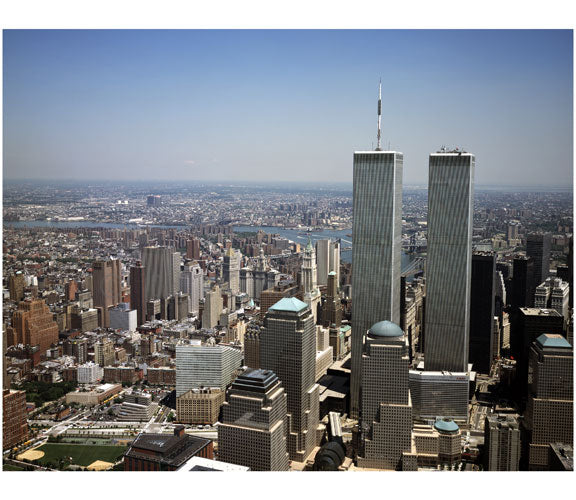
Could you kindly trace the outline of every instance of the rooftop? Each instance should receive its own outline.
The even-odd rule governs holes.
[[[386,320],[377,323],[372,326],[368,332],[368,336],[373,338],[384,337],[399,337],[404,335],[404,333],[400,327],[391,321]]]
[[[446,432],[453,433],[459,431],[459,426],[451,419],[446,418],[442,419],[437,419],[434,425],[435,429],[441,432]]]
[[[309,306],[305,303],[294,297],[286,298],[283,298],[268,309],[270,311],[300,312],[304,309]]]
[[[573,348],[570,344],[562,335],[556,334],[542,334],[537,338],[537,342],[543,347],[564,348]]]

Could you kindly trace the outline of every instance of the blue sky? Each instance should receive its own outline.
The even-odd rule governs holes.
[[[8,30],[4,32],[4,177],[8,179],[205,180],[352,181],[352,151],[372,148],[376,138],[376,106],[378,79],[383,78],[383,144],[404,152],[404,182],[410,184],[427,182],[428,154],[443,145],[460,146],[476,154],[476,184],[561,185],[572,184],[573,94],[572,32],[556,30],[465,31],[387,30],[190,31]]]

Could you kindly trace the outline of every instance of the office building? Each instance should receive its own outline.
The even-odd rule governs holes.
[[[418,470],[418,467],[435,469],[440,465],[445,465],[450,466],[461,461],[461,432],[459,427],[452,419],[446,418],[436,420],[429,424],[415,424],[412,433],[412,444],[410,453],[405,453],[403,457],[403,470]],[[406,467],[407,457],[414,457],[416,460],[416,464],[411,464],[413,467]]]
[[[192,313],[196,315],[199,313],[199,308],[200,300],[204,298],[204,277],[202,269],[198,263],[194,263],[192,264],[186,264],[183,271],[181,272],[180,283],[180,289],[182,293],[186,294],[190,297],[189,302],[189,308],[188,312]]]
[[[92,308],[84,309],[75,306],[72,310],[70,318],[71,328],[73,330],[78,330],[81,332],[86,332],[94,330],[98,328],[99,316],[98,311]]]
[[[527,235],[526,248],[526,255],[534,260],[534,276],[535,286],[543,282],[548,278],[550,269],[551,235],[547,233],[543,234],[539,233],[532,233]]]
[[[101,404],[116,394],[119,394],[122,390],[122,385],[118,384],[103,384],[93,388],[93,389],[87,391],[83,388],[78,390],[67,393],[65,400],[66,404],[76,403],[87,406],[93,406]]]
[[[226,283],[228,283],[230,291],[234,294],[238,294],[240,291],[240,271],[241,253],[229,247],[224,256],[223,267],[223,278]]]
[[[225,391],[217,387],[214,388],[207,387],[203,388],[193,388],[176,398],[176,403],[177,421],[181,423],[190,424],[215,424],[218,420],[220,409],[225,400]]]
[[[470,372],[450,372],[415,370],[409,370],[409,384],[414,418],[423,421],[429,421],[439,417],[446,417],[461,422],[467,422]]]
[[[174,248],[160,247],[145,247],[142,251],[142,264],[145,268],[145,294],[147,302],[154,299],[164,299],[171,295],[177,294],[180,288],[180,262],[181,258],[179,252],[174,252]]]
[[[88,362],[78,366],[77,373],[77,377],[78,383],[85,384],[91,384],[102,381],[103,377],[103,368],[99,365],[92,362]]]
[[[128,304],[122,304],[109,310],[110,328],[125,331],[135,332],[138,325],[137,323],[138,311],[127,308]]]
[[[186,435],[184,425],[179,425],[174,428],[174,434],[140,433],[132,443],[124,455],[124,471],[172,471],[177,470],[195,456],[210,459],[214,459],[213,444],[212,440],[196,436]]]
[[[152,396],[149,394],[132,391],[132,392],[124,394],[123,401],[118,411],[117,420],[128,422],[144,421],[148,422],[153,415],[153,413],[158,404],[152,403]]]
[[[176,345],[176,397],[180,396],[193,388],[214,387],[224,390],[231,383],[242,363],[242,354],[240,350],[228,346],[214,345]]]
[[[255,369],[260,368],[260,325],[253,323],[249,323],[244,336],[244,362],[245,366]]]
[[[3,450],[7,450],[23,442],[27,441],[29,436],[27,419],[26,404],[26,393],[23,391],[16,391],[8,389],[3,389],[3,403],[2,407],[3,419]]]
[[[400,320],[401,224],[403,155],[401,152],[383,151],[379,147],[374,151],[360,151],[354,153],[353,181],[353,205],[354,223],[353,227],[352,284],[352,307],[351,416],[357,417],[360,409],[360,392],[363,337],[372,325],[384,319],[398,324]]]
[[[534,259],[520,256],[513,259],[513,272],[511,286],[511,291],[510,304],[514,310],[523,307],[533,307],[534,293],[536,287],[534,271]]]
[[[372,326],[366,336],[362,361],[362,389],[360,426],[361,438],[361,448],[357,466],[398,470],[402,467],[402,453],[411,451],[412,407],[409,389],[409,346],[408,339],[398,325],[388,321],[382,321]]]
[[[317,264],[317,281],[319,286],[326,286],[328,283],[328,277],[329,273],[334,272],[336,275],[337,283],[339,283],[340,271],[340,240],[334,241],[328,239],[316,240],[316,250],[315,248]]]
[[[476,372],[490,373],[494,350],[500,345],[494,345],[494,338],[493,331],[495,311],[495,264],[496,259],[494,253],[473,253],[472,259],[470,311],[470,327],[469,360]]]
[[[159,195],[148,195],[147,198],[147,206],[150,207],[157,207],[161,206],[161,196]]]
[[[77,364],[84,364],[87,360],[88,346],[88,342],[86,338],[82,338],[74,337],[75,338],[70,338],[64,341],[63,346],[63,350],[65,355],[74,357]]]
[[[317,271],[315,253],[314,247],[313,247],[309,238],[308,243],[304,251],[301,272],[301,284],[303,300],[310,308],[313,314],[315,323],[317,323],[318,315],[318,309],[321,298],[321,294],[317,284]]]
[[[430,155],[428,199],[428,226],[425,327],[426,331],[425,348],[425,370],[432,371],[467,372],[468,366],[472,246],[474,155],[460,151],[441,151]]]
[[[200,240],[196,238],[192,238],[186,242],[186,258],[192,260],[198,261],[200,258]]]
[[[534,308],[550,308],[559,312],[563,317],[566,324],[570,318],[569,298],[570,288],[568,283],[559,278],[547,278],[545,281],[537,286],[534,297]]]
[[[58,343],[58,324],[53,320],[53,315],[44,300],[40,299],[31,299],[20,302],[17,310],[13,313],[11,321],[11,326],[7,328],[7,338],[8,346],[21,344],[39,347],[39,351],[43,354],[53,344]]]
[[[316,329],[316,363],[315,380],[318,381],[322,376],[326,374],[328,369],[333,364],[333,350],[329,340],[329,329],[323,327],[317,324]]]
[[[524,425],[527,431],[527,440],[528,447],[527,454],[529,470],[549,470],[549,445],[557,442],[572,445],[573,441],[574,406],[573,395],[573,348],[564,337],[558,334],[543,334],[538,337],[530,349],[528,381],[528,402],[524,416]]]
[[[114,343],[111,339],[105,338],[98,341],[94,344],[94,361],[102,367],[112,365],[115,363],[114,347]]]
[[[12,275],[10,275],[8,280],[10,300],[16,302],[18,302],[24,299],[24,290],[26,283],[25,277],[20,271]]]
[[[109,308],[117,305],[122,302],[121,289],[121,268],[120,261],[116,259],[101,261],[94,262],[92,266],[93,289],[92,291],[94,308],[98,309],[100,313],[100,319],[99,326],[106,328],[110,327]]]
[[[222,421],[218,427],[218,456],[223,461],[248,467],[252,470],[263,471],[285,471],[289,469],[289,457],[287,447],[287,398],[286,393],[278,377],[272,371],[248,369],[234,381],[227,393],[227,399],[222,408]]]
[[[485,447],[485,470],[490,471],[518,471],[519,467],[521,446],[520,443],[520,432],[518,420],[518,415],[500,414],[486,415],[484,437]]]
[[[517,359],[517,378],[519,385],[519,390],[524,396],[528,377],[529,355],[530,349],[534,341],[541,335],[546,333],[555,334],[563,334],[563,317],[556,311],[552,309],[524,308],[520,308],[518,312],[518,319],[514,329],[514,335],[512,339],[512,355]]]
[[[202,328],[212,329],[219,324],[220,315],[223,310],[223,301],[220,289],[218,285],[215,285],[212,290],[206,293],[204,308],[202,316]]]
[[[333,271],[328,274],[328,278],[326,296],[322,305],[321,324],[325,327],[332,327],[333,324],[337,328],[341,327],[342,317],[342,306],[338,290],[337,274]]]
[[[291,459],[303,463],[316,445],[316,432],[319,422],[319,386],[315,383],[316,355],[316,330],[313,313],[307,304],[295,298],[284,298],[269,308],[260,331],[260,367],[265,370],[271,370],[278,376],[287,395],[288,452]]]
[[[145,279],[145,269],[142,265],[141,261],[137,261],[135,265],[130,267],[130,302],[131,308],[137,311],[137,326],[142,325],[146,320],[146,302]]]

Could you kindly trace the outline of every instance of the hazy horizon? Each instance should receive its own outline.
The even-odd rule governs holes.
[[[73,180],[90,182],[97,171],[100,180],[166,182],[325,182],[351,183],[353,151],[373,149],[376,138],[376,109],[378,81],[382,77],[383,145],[404,152],[404,185],[427,185],[428,154],[445,145],[462,147],[476,155],[476,185],[481,186],[553,188],[573,185],[572,30],[68,30],[4,30],[4,179],[9,180]]]

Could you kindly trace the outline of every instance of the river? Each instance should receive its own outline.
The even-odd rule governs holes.
[[[313,231],[304,233],[301,229],[285,229],[281,227],[269,226],[234,226],[234,232],[255,232],[261,230],[267,233],[276,234],[295,242],[302,243],[306,243],[309,235],[313,243],[320,239],[341,239],[341,244],[342,248],[352,248],[352,240],[351,235],[353,229],[337,230],[326,229],[319,231]],[[51,228],[100,228],[137,229],[145,226],[132,223],[128,224],[82,221],[8,221],[3,223],[5,227],[22,228],[42,227]],[[341,250],[341,260],[344,262],[351,262],[352,257],[352,253],[351,249]],[[166,229],[173,228],[184,230],[189,226],[177,225],[146,225],[146,226]],[[402,269],[406,268],[412,260],[411,256],[402,251]]]

